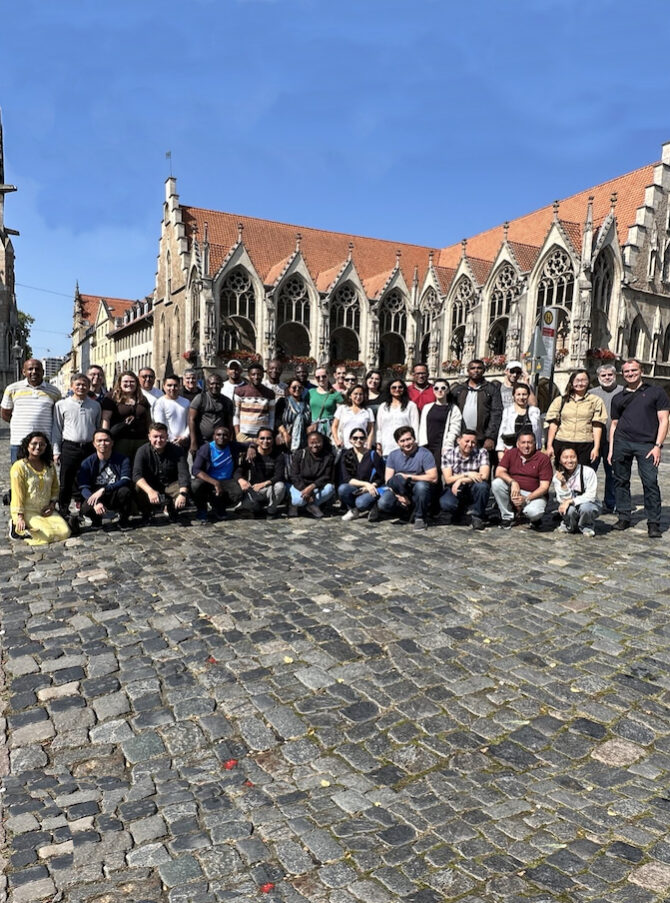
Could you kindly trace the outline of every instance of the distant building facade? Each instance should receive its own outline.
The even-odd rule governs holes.
[[[519,358],[529,348],[541,309],[552,304],[561,308],[557,363],[557,383],[577,366],[595,365],[606,352],[641,357],[647,373],[659,379],[670,379],[670,143],[663,147],[661,160],[443,249],[408,245],[256,219],[181,205],[174,177],[166,181],[154,300],[154,366],[160,379],[173,370],[179,373],[192,363],[207,370],[223,368],[228,357],[247,358],[255,352],[265,361],[278,354],[289,361],[307,357],[320,364],[335,360],[361,361],[367,367],[428,363],[432,373],[459,374],[470,357],[486,358],[490,372],[503,372],[505,360]]]
[[[1,113],[0,116],[0,389],[16,379],[23,356],[18,346],[18,315],[15,292],[15,256],[11,237],[20,234],[15,230],[6,227],[4,219],[4,204],[6,195],[16,190],[15,186],[5,184],[3,135]]]

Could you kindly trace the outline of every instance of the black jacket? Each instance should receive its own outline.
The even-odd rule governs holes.
[[[190,487],[190,481],[187,462],[183,449],[170,443],[165,446],[164,452],[160,456],[148,443],[140,447],[135,456],[132,475],[134,484],[143,478],[153,490],[161,492],[171,483],[176,482],[182,487]]]
[[[500,389],[500,383],[483,380],[482,387],[477,393],[477,423],[476,428],[477,438],[480,443],[487,439],[497,441],[503,411],[503,407]],[[451,397],[462,412],[465,406],[469,390],[468,381],[455,385],[451,390]]]

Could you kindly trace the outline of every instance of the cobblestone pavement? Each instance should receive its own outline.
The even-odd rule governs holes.
[[[640,526],[623,535],[608,533],[609,517],[594,540],[546,533],[435,527],[418,536],[393,523],[341,525],[339,518],[187,527],[158,527],[78,538],[41,552],[0,543],[5,711],[10,762],[3,793],[7,859],[6,886],[12,903],[52,900],[70,903],[258,901],[329,903],[552,902],[646,903],[667,899],[670,887],[670,733],[667,596],[669,534],[654,544]],[[663,470],[664,497],[670,502],[670,472]],[[1,445],[2,473],[7,471],[6,432]]]

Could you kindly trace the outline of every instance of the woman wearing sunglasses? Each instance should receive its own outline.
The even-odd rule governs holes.
[[[406,383],[402,379],[393,378],[383,394],[382,402],[379,407],[377,417],[376,442],[381,455],[385,457],[398,447],[394,437],[395,431],[401,426],[411,426],[417,436],[419,432],[419,413],[416,404],[410,400]]]
[[[365,388],[358,383],[346,394],[344,403],[337,407],[332,426],[332,440],[337,449],[347,449],[352,447],[351,432],[356,428],[360,428],[366,433],[366,445],[369,449],[372,444],[372,434],[374,422],[372,413],[367,406],[367,399]]]
[[[379,498],[380,488],[384,482],[384,461],[376,450],[365,447],[369,435],[360,427],[354,427],[350,434],[351,446],[342,454],[341,465],[343,482],[338,486],[338,495],[343,506],[347,509],[341,520],[349,521],[359,517],[370,509]]]
[[[433,454],[439,474],[442,466],[442,454],[446,449],[455,447],[457,439],[461,432],[462,416],[458,407],[449,400],[449,386],[446,380],[438,378],[433,386],[436,401],[425,405],[421,413],[418,444],[427,448]]]

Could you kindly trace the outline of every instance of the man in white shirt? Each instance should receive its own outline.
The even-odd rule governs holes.
[[[183,448],[189,448],[190,442],[188,419],[190,404],[188,400],[179,394],[180,386],[178,377],[170,376],[164,382],[164,395],[157,399],[153,407],[152,415],[155,422],[167,425],[169,441]]]
[[[155,388],[156,375],[154,369],[145,367],[139,370],[138,376],[141,390],[151,407],[152,417],[154,420],[153,412],[153,408],[157,399],[161,398],[163,394],[160,389]]]
[[[223,385],[221,393],[234,402],[235,390],[247,384],[246,380],[242,378],[242,365],[240,361],[236,359],[232,359],[228,362],[227,369],[228,380]]]
[[[10,461],[14,464],[22,439],[31,432],[37,430],[44,432],[46,436],[51,436],[55,403],[62,397],[57,388],[43,381],[44,373],[42,364],[39,360],[31,358],[24,363],[23,370],[24,379],[6,386],[0,405],[0,415],[4,421],[10,423]]]

